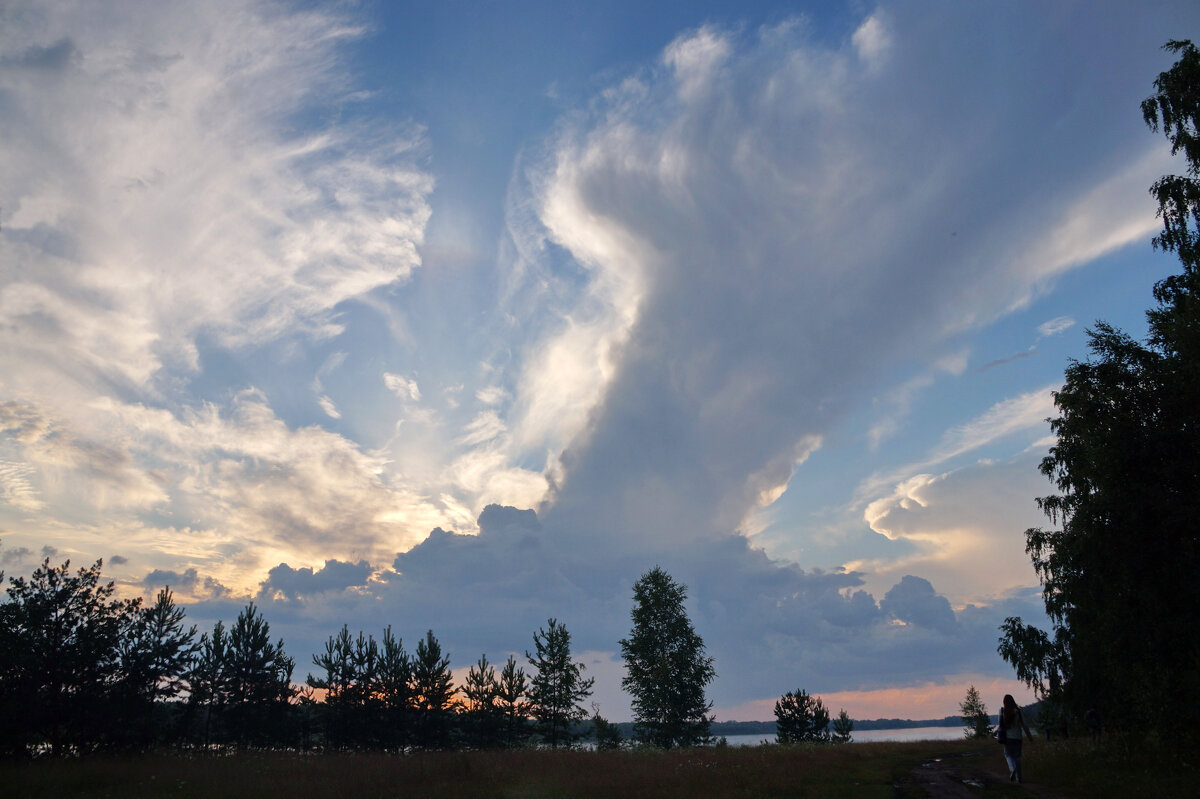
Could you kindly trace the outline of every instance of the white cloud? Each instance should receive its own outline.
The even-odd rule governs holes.
[[[497,405],[502,403],[508,396],[508,392],[500,386],[488,386],[477,390],[476,395],[477,400],[486,405]]]
[[[286,14],[269,3],[229,1],[204,4],[152,3],[111,6],[69,2],[37,5],[7,26],[0,47],[11,60],[54,41],[67,42],[73,57],[41,68],[0,68],[0,80],[10,109],[0,167],[7,177],[0,191],[11,270],[0,285],[0,315],[6,331],[42,329],[42,336],[4,336],[9,359],[120,381],[144,390],[161,369],[197,368],[196,337],[202,333],[235,347],[297,331],[325,337],[340,329],[331,311],[340,302],[407,277],[417,266],[431,180],[413,165],[420,132],[404,130],[384,147],[364,151],[337,127],[299,138],[290,132],[292,117],[316,102],[338,102],[347,87],[333,56],[340,44],[362,32],[325,13]],[[8,369],[39,391],[47,368]]]
[[[867,504],[863,516],[870,528],[890,538],[914,545],[909,554],[899,558],[857,561],[850,567],[868,572],[867,585],[879,591],[905,573],[919,574],[931,580],[954,604],[991,603],[1017,589],[1037,582],[1028,556],[1024,551],[1023,531],[1030,527],[1042,526],[1046,520],[1036,507],[1035,497],[1049,493],[1052,488],[1037,469],[1042,451],[1030,451],[1000,463],[981,462],[942,474],[917,474],[897,483],[889,493]]]
[[[1075,320],[1069,317],[1059,316],[1045,322],[1038,326],[1039,337],[1048,337],[1060,334],[1076,324]]]
[[[420,401],[421,393],[415,378],[410,378],[391,373],[383,373],[383,384],[398,398],[415,402]]]
[[[324,390],[324,382],[346,361],[347,353],[343,351],[331,353],[318,369],[313,381],[313,391],[320,392]]]
[[[1029,237],[1030,245],[1018,257],[1020,273],[1036,282],[1095,259],[1135,242],[1146,242],[1159,226],[1152,202],[1129,203],[1130,198],[1140,197],[1159,176],[1174,169],[1169,151],[1156,141],[1148,140],[1142,147],[1142,151],[1117,173],[1104,179],[1068,204],[1065,211],[1057,212],[1050,228]],[[1020,305],[1028,300],[1021,297]]]
[[[852,42],[860,59],[874,69],[878,69],[882,64],[891,44],[890,37],[885,24],[878,12],[865,20],[858,28],[852,36]]]
[[[0,461],[0,501],[10,505],[23,512],[30,512],[42,509],[45,503],[39,498],[30,478],[34,472],[33,468],[28,464],[16,462]]]
[[[340,419],[341,415],[332,399],[325,395],[323,395],[318,398],[318,403],[324,412],[332,419]]]
[[[965,350],[940,357],[935,363],[936,368],[951,375],[960,376],[965,372],[968,364],[969,352]]]
[[[693,33],[678,38],[665,49],[662,61],[671,67],[679,84],[679,93],[686,99],[695,99],[696,93],[703,91],[711,84],[714,72],[720,67],[730,53],[730,44],[724,35],[708,28],[703,28]]]
[[[458,439],[458,443],[469,446],[477,445],[493,440],[506,432],[506,426],[495,411],[485,411],[477,415],[467,426],[465,434]]]
[[[944,432],[939,443],[921,460],[901,466],[884,473],[873,474],[861,482],[855,492],[852,505],[856,507],[868,506],[880,494],[898,485],[901,491],[915,480],[919,482],[928,478],[927,470],[938,468],[955,459],[989,446],[1010,436],[1032,434],[1049,429],[1047,419],[1055,415],[1052,393],[1056,386],[1047,387],[997,402],[977,417]],[[1047,439],[1040,435],[1037,440],[1041,443]]]
[[[1061,208],[1103,210],[1110,229],[1142,230],[1143,213],[1129,210],[1144,193],[1143,140],[1121,151],[1133,163],[1116,182],[1087,169],[1059,174],[1053,198],[1018,188],[1043,184],[1045,160],[1026,164],[1001,147],[956,137],[928,122],[932,113],[997,138],[1021,115],[1036,115],[1044,126],[1062,110],[1036,95],[1014,95],[997,82],[1006,104],[981,102],[992,89],[931,93],[910,77],[925,66],[921,36],[933,35],[901,16],[886,23],[887,40],[912,46],[887,48],[894,73],[868,75],[845,49],[813,46],[794,25],[764,31],[752,42],[707,28],[672,42],[662,66],[608,89],[589,117],[573,119],[552,144],[549,157],[523,186],[531,193],[509,207],[536,210],[544,238],[568,250],[588,280],[531,349],[516,387],[512,428],[520,449],[547,440],[566,444],[547,522],[576,531],[585,547],[592,531],[634,540],[647,528],[682,539],[737,530],[784,479],[753,487],[746,481],[810,436],[823,437],[874,380],[905,358],[932,362],[961,339],[1019,306],[1052,275],[1112,249],[1058,247],[1053,269],[1030,269],[1030,243],[1061,240]],[[929,461],[948,460],[1037,425],[1051,412],[1047,390],[1003,402],[987,415],[948,433]],[[871,437],[877,445],[895,432],[931,376],[926,375],[889,392]],[[878,53],[885,30],[873,23],[862,29],[857,46]],[[977,189],[984,173],[1017,189],[982,198]],[[537,246],[524,246],[526,280],[540,280]],[[972,59],[978,36],[967,35],[952,42],[956,55]],[[1076,150],[1039,136],[1035,142],[1080,163]],[[963,375],[966,354],[943,359],[937,369]]]
[[[942,442],[931,458],[931,463],[941,463],[958,456],[978,449],[999,439],[1020,432],[1045,429],[1048,419],[1056,414],[1052,393],[1058,386],[1048,386],[997,403],[981,416],[949,431],[943,437]]]
[[[342,48],[365,33],[334,10],[301,11],[258,0],[101,4],[69,1],[32,5],[0,27],[0,88],[7,108],[0,130],[0,239],[0,406],[4,406],[4,490],[13,497],[0,511],[16,537],[50,540],[70,552],[82,536],[114,536],[130,542],[132,563],[184,573],[194,563],[234,587],[256,581],[256,570],[279,558],[383,553],[410,544],[450,517],[423,490],[388,475],[386,458],[339,435],[286,424],[260,393],[241,391],[264,375],[237,368],[274,343],[285,360],[343,330],[341,304],[408,278],[418,266],[433,181],[418,164],[426,147],[419,127],[391,124],[383,137],[367,123],[297,124],[301,118],[346,118],[309,112],[361,102],[341,62]],[[341,349],[323,354],[316,369],[300,377],[328,417],[343,414],[324,388],[348,357]],[[188,392],[200,384],[212,403]]]

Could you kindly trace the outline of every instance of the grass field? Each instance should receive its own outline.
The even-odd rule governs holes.
[[[921,763],[936,757],[949,758],[968,773],[992,772],[990,781],[967,789],[981,796],[1047,795],[1090,797],[1199,795],[1195,768],[1176,758],[1167,763],[1133,756],[1114,756],[1082,742],[1035,744],[1027,754],[1027,774],[1033,794],[994,777],[1004,766],[995,744],[931,741],[894,743],[868,743],[834,747],[737,747],[682,751],[560,752],[541,751],[432,753],[403,756],[376,754],[303,755],[283,753],[246,753],[233,756],[186,756],[177,754],[0,764],[0,795],[7,797],[109,797],[116,799],[147,797],[298,797],[302,799],[373,799],[377,797],[600,797],[623,799],[646,797],[916,797],[928,794],[911,776]]]

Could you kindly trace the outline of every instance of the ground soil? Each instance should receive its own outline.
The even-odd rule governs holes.
[[[1027,774],[1026,781],[1019,785],[1009,781],[1008,769],[998,745],[990,757],[983,751],[949,755],[923,761],[898,787],[904,797],[927,797],[931,799],[974,799],[981,796],[1034,797],[1038,799],[1066,799],[1060,795],[1046,790]]]

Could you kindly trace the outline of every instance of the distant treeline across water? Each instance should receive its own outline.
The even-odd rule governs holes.
[[[962,717],[957,716],[948,716],[943,718],[928,720],[893,719],[854,720],[854,731],[906,729],[930,727],[963,727]],[[776,721],[719,721],[712,724],[711,732],[715,737],[742,735],[768,735],[773,738],[776,733]],[[624,722],[617,725],[624,738],[631,737],[632,723]],[[992,722],[996,724],[996,717],[992,716]]]

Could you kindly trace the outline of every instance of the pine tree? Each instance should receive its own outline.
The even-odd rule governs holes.
[[[195,642],[196,627],[184,628],[184,610],[176,605],[169,586],[159,591],[153,604],[135,610],[119,646],[121,676],[119,681],[117,702],[123,722],[120,726],[120,735],[127,743],[142,747],[150,745],[169,731],[170,721],[162,703],[179,695],[186,686],[186,677],[198,648]]]
[[[531,681],[529,695],[531,712],[537,723],[537,728],[543,740],[553,748],[571,745],[579,736],[573,732],[574,725],[586,718],[588,712],[579,704],[591,695],[594,679],[581,677],[586,665],[571,661],[570,635],[565,626],[550,618],[546,629],[540,628],[534,636],[535,654],[526,653],[527,661],[536,669]]]
[[[402,640],[395,637],[389,625],[383,633],[378,676],[378,698],[381,705],[379,721],[379,742],[386,748],[401,749],[408,741],[410,729],[414,694],[413,679],[413,661],[404,648]]]
[[[990,720],[986,706],[975,686],[971,685],[962,703],[960,703],[961,717],[965,727],[965,737],[969,739],[988,739],[995,735],[996,731]]]
[[[92,750],[113,740],[112,709],[122,675],[120,654],[123,639],[137,624],[142,600],[116,600],[114,583],[100,584],[101,560],[71,575],[68,562],[52,567],[47,557],[29,578],[10,578],[7,601],[0,606],[0,694],[0,709],[6,713],[3,736],[6,748],[23,755],[29,745],[47,744],[53,756]]]
[[[290,682],[295,662],[285,654],[283,640],[271,644],[269,624],[251,602],[240,614],[224,639],[221,660],[203,664],[216,675],[218,679],[205,691],[214,694],[215,704],[221,710],[226,731],[238,746],[261,745],[282,739],[289,701],[294,692]],[[219,653],[215,643],[219,631],[214,627],[213,643],[208,654],[213,657]],[[201,661],[205,658],[204,643],[202,638]]]
[[[820,698],[809,696],[802,688],[798,690],[784,694],[775,704],[774,713],[776,717],[777,743],[784,744],[805,742],[826,743],[831,740],[828,731],[829,715]]]
[[[445,748],[449,745],[451,716],[454,708],[454,697],[458,690],[453,684],[453,679],[449,668],[450,656],[443,656],[441,646],[430,629],[425,638],[417,643],[413,665],[413,698],[415,713],[415,743],[422,748],[431,749]]]
[[[325,645],[325,653],[313,655],[313,664],[324,671],[324,677],[315,677],[309,673],[306,678],[306,685],[325,692],[320,714],[323,722],[325,746],[330,749],[339,749],[346,745],[349,737],[349,726],[352,713],[351,691],[354,683],[358,678],[354,664],[353,642],[348,628],[345,624],[337,636],[330,636]]]
[[[223,621],[217,620],[211,634],[205,632],[201,637],[197,656],[188,675],[189,695],[189,711],[202,714],[200,725],[200,738],[206,748],[213,740],[214,736],[220,737],[225,705],[227,699],[228,661],[227,657],[228,639]]]
[[[464,719],[468,742],[476,748],[491,748],[499,742],[500,724],[499,711],[496,703],[499,690],[495,670],[483,653],[477,663],[470,668],[464,682],[462,690],[466,705]]]
[[[519,745],[527,737],[526,729],[528,725],[529,703],[527,699],[528,681],[524,670],[518,666],[514,657],[510,655],[507,660],[499,678],[495,703],[502,720],[502,744],[511,748]]]
[[[853,722],[845,710],[841,709],[837,718],[833,720],[832,725],[833,732],[830,740],[835,743],[848,743],[852,741]]]

